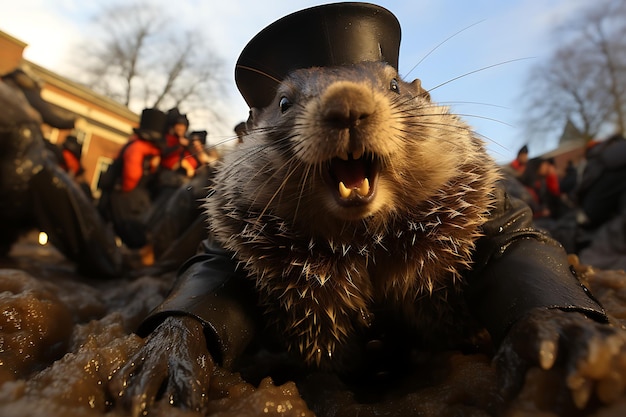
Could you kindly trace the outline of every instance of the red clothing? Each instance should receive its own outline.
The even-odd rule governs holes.
[[[548,173],[545,178],[546,188],[551,195],[555,196],[560,196],[560,189],[558,176],[554,173]]]
[[[62,153],[63,153],[64,162],[66,171],[73,174],[75,176],[77,176],[81,170],[80,160],[75,156],[72,152],[67,149],[63,149]]]
[[[187,160],[194,169],[198,168],[199,163],[194,154],[180,144],[177,136],[168,134],[166,136],[166,150],[162,156],[161,165],[163,167],[172,170],[180,169],[180,164],[183,159]]]
[[[148,166],[150,166],[149,162],[155,157],[159,157],[161,153],[160,149],[154,143],[138,139],[137,136],[131,139],[132,143],[127,146],[122,156],[123,160],[122,181],[121,185],[122,191],[127,192],[131,191],[138,185],[144,174],[145,167],[144,163],[148,162]]]
[[[527,164],[523,163],[517,159],[514,159],[510,164],[510,165],[514,170],[520,174],[521,174],[525,171],[526,165]]]
[[[165,135],[166,145],[166,149],[173,149],[180,146],[179,138],[175,135],[168,133]]]

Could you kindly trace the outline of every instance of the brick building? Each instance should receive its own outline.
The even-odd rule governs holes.
[[[59,130],[46,125],[41,126],[44,136],[52,142],[61,145],[67,136],[73,134],[83,146],[82,161],[86,171],[86,178],[96,196],[98,195],[97,185],[101,174],[108,166],[132,133],[132,128],[138,126],[139,116],[124,106],[108,98],[96,93],[82,85],[24,59],[23,52],[27,44],[0,30],[0,74],[5,74],[21,66],[37,78],[41,85],[43,98],[64,111],[75,114],[78,119],[74,130]]]

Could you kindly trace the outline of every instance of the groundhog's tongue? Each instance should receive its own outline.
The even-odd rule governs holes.
[[[355,160],[351,157],[347,160],[343,160],[338,158],[334,158],[331,163],[331,174],[336,179],[339,192],[343,198],[349,198],[353,191],[362,196],[366,196],[370,190],[369,180],[367,178],[367,170],[365,162],[362,158]]]

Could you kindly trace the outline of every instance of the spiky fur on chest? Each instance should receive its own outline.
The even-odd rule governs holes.
[[[454,315],[459,306],[451,304],[463,287],[462,272],[471,267],[473,248],[489,210],[493,176],[489,165],[468,167],[463,176],[451,180],[430,199],[412,210],[396,214],[381,227],[366,219],[354,226],[349,239],[335,240],[303,234],[287,221],[274,215],[271,211],[259,212],[245,207],[236,187],[218,187],[208,203],[212,231],[227,249],[231,250],[254,281],[269,324],[277,327],[291,350],[300,353],[308,363],[334,368],[333,358],[344,356],[342,350],[347,349],[354,334],[368,325],[372,315],[371,308],[374,304],[385,306],[408,323],[412,331],[428,332],[435,327],[440,329],[456,322]]]

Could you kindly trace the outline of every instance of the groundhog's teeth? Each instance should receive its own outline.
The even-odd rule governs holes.
[[[370,190],[370,186],[368,178],[365,178],[359,187],[352,189],[348,189],[343,182],[339,182],[338,189],[341,197],[345,199],[349,198],[353,191],[362,196],[367,196]]]
[[[350,195],[352,191],[353,190],[348,189],[343,182],[339,182],[339,192],[342,198],[347,199]]]
[[[355,189],[355,190],[358,194],[362,196],[366,196],[368,195],[370,190],[370,186],[368,178],[365,178],[361,185],[358,189]]]

